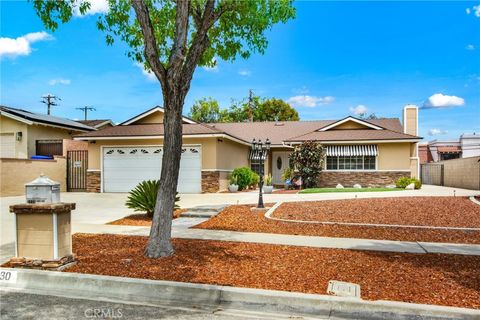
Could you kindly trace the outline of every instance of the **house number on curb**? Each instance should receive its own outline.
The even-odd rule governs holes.
[[[0,271],[0,283],[16,283],[17,277],[17,273],[16,271],[12,271],[3,269],[1,270]]]

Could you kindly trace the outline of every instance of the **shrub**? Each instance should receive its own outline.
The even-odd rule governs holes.
[[[130,191],[126,202],[126,206],[136,212],[146,212],[147,216],[152,217],[155,209],[156,202],[157,196],[160,180],[147,180],[139,183],[134,189]],[[177,209],[180,207],[176,204],[180,199],[177,192],[175,200],[175,205],[173,210]]]
[[[401,177],[397,179],[395,183],[397,188],[406,188],[409,184],[414,183],[415,187],[415,189],[420,189],[422,185],[421,181],[415,178],[405,177]]]
[[[272,176],[273,175],[269,174],[264,177],[264,181],[266,186],[272,186]]]
[[[230,185],[237,185],[237,177],[233,175],[230,175],[230,177],[229,181]]]
[[[283,180],[284,182],[293,178],[293,176],[294,172],[292,168],[288,167],[285,169],[284,169],[281,175],[282,182]]]
[[[260,178],[258,174],[252,171],[251,170],[251,174],[249,186],[252,189],[256,189],[257,186],[260,180]]]
[[[300,175],[302,179],[303,186],[307,188],[315,187],[317,183],[317,178],[321,171],[323,167],[324,155],[324,149],[319,143],[312,141],[307,141],[296,147],[289,157],[290,161],[290,166],[298,170]]]
[[[236,177],[238,186],[239,186],[239,190],[243,190],[247,188],[251,183],[252,175],[253,171],[250,168],[246,167],[241,167],[233,170],[232,175]]]

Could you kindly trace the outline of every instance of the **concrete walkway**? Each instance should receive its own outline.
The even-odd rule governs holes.
[[[355,250],[362,250],[392,252],[421,253],[435,253],[469,255],[476,255],[480,256],[480,245],[440,243],[397,241],[348,238],[340,238],[278,234],[264,233],[240,232],[218,230],[198,229],[189,228],[208,219],[202,218],[180,218],[173,221],[172,230],[172,237],[177,238],[211,240],[256,243],[283,245],[300,246],[318,248],[333,248]],[[74,226],[73,232],[106,234],[115,234],[149,236],[150,227],[107,225],[81,224]]]

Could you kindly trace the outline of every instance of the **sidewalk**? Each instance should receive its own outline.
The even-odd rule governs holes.
[[[277,234],[226,231],[218,230],[194,229],[188,228],[207,220],[204,218],[180,218],[173,221],[172,230],[172,237],[177,238],[210,240],[243,242],[282,245],[301,246],[317,248],[333,248],[355,250],[362,250],[392,252],[421,253],[436,253],[470,255],[480,255],[480,245],[419,242],[398,241],[346,238],[339,238]],[[101,233],[145,236],[149,235],[150,227],[106,225],[79,224],[73,227],[73,233]]]

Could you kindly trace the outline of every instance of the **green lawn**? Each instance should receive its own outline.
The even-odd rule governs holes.
[[[310,189],[305,189],[300,191],[299,193],[325,193],[346,192],[373,192],[394,191],[402,191],[405,189],[397,188],[363,188],[359,189],[353,188],[346,188],[342,189],[332,188],[308,188]]]

